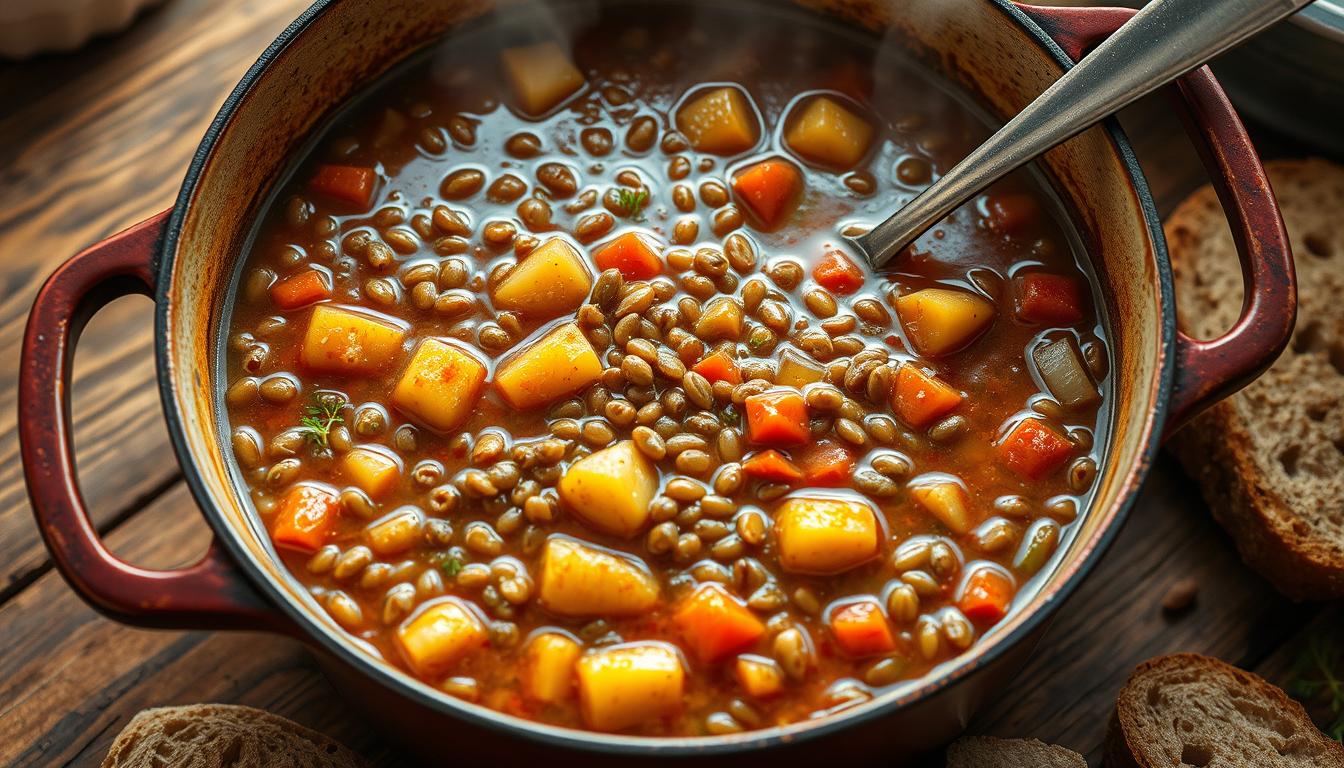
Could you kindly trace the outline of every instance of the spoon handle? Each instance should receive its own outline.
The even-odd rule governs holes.
[[[880,268],[926,230],[990,184],[1118,110],[1224,52],[1308,4],[1312,0],[1154,0],[1067,72],[990,138],[908,204],[866,234],[852,239],[874,268]]]

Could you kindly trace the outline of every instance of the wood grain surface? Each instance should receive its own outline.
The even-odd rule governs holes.
[[[303,0],[172,0],[127,31],[74,54],[0,66],[0,359],[15,361],[28,307],[44,276],[76,250],[170,205],[197,142],[224,96],[269,41],[306,5]],[[339,738],[378,765],[400,765],[395,753],[345,708],[300,645],[270,636],[142,631],[123,627],[94,614],[51,569],[28,509],[14,436],[16,364],[0,368],[0,766],[97,765],[119,729],[141,708],[195,702],[238,702],[268,709]],[[1153,655],[1179,650],[1206,652],[1286,682],[1300,649],[1312,635],[1342,636],[1339,612],[1288,603],[1240,563],[1189,481],[1166,460],[1159,463],[1128,525],[1099,568],[1063,607],[1034,659],[1012,687],[971,725],[971,732],[1037,737],[1079,750],[1096,766],[1112,699],[1134,665]],[[167,439],[153,382],[150,302],[134,297],[117,302],[93,320],[75,359],[74,409],[82,487],[111,546],[133,562],[160,567],[190,561],[210,536],[182,484]],[[1204,180],[1196,159],[1162,101],[1141,104],[1124,117],[1162,211]],[[1192,577],[1200,586],[1194,607],[1177,615],[1164,614],[1158,603],[1172,584]],[[1293,151],[1262,132],[1256,138],[1272,155]]]

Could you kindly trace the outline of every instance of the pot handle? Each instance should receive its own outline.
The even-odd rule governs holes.
[[[1177,80],[1173,91],[1179,114],[1204,163],[1231,228],[1238,252],[1245,289],[1242,311],[1235,325],[1222,336],[1208,341],[1195,339],[1178,330],[1176,336],[1174,378],[1165,430],[1168,435],[1205,408],[1250,383],[1272,364],[1290,340],[1296,318],[1297,296],[1294,265],[1288,236],[1272,189],[1259,158],[1236,111],[1208,67],[1202,67]],[[1061,8],[1018,5],[1076,61],[1137,12],[1119,8]]]
[[[290,623],[252,588],[215,540],[199,563],[180,569],[163,571],[140,568],[121,560],[106,548],[90,519],[78,486],[71,434],[69,393],[75,344],[90,317],[113,299],[132,294],[153,295],[156,246],[168,220],[166,211],[82,251],[58,268],[39,291],[26,327],[20,362],[18,430],[27,489],[37,524],[57,568],[74,590],[97,610],[121,622],[144,627],[194,629],[259,629],[286,632]]]

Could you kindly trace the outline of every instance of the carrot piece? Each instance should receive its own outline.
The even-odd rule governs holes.
[[[1035,197],[1025,193],[991,194],[986,201],[986,210],[988,214],[988,223],[994,231],[1009,234],[1021,234],[1029,230],[1034,229],[1042,213],[1040,205]]]
[[[895,639],[879,604],[870,598],[848,604],[833,611],[830,621],[831,629],[837,643],[843,651],[852,656],[866,656],[887,653],[895,649]]]
[[[593,260],[599,270],[615,268],[627,279],[636,280],[646,280],[656,276],[663,271],[663,263],[653,245],[645,238],[634,232],[627,232],[597,249],[593,254]]]
[[[1018,317],[1027,322],[1051,325],[1067,325],[1080,322],[1083,318],[1081,291],[1078,282],[1071,277],[1046,273],[1030,273],[1017,280],[1016,308]]]
[[[309,269],[289,277],[273,285],[270,290],[272,300],[277,307],[284,310],[290,310],[331,298],[331,292],[326,276],[319,270]]]
[[[852,477],[854,462],[853,452],[845,446],[829,440],[823,440],[805,447],[797,455],[797,462],[803,474],[803,479],[806,485],[814,487],[836,487],[845,485]]]
[[[813,276],[819,284],[831,292],[846,295],[855,291],[862,287],[865,281],[865,276],[862,270],[840,250],[829,250],[813,269]]]
[[[750,211],[768,228],[774,228],[796,203],[802,188],[802,175],[795,166],[784,160],[766,160],[751,166],[733,178],[734,190]]]
[[[743,462],[743,470],[749,475],[774,482],[792,483],[801,480],[804,476],[801,470],[792,462],[777,450],[770,449],[755,454]]]
[[[673,617],[673,621],[685,638],[692,652],[703,662],[713,662],[753,644],[765,633],[765,626],[750,609],[717,583],[708,582],[700,585],[686,600]]]
[[[1019,422],[1003,439],[998,445],[999,453],[1010,468],[1025,480],[1037,481],[1051,474],[1060,468],[1074,451],[1074,446],[1070,441],[1040,419],[1026,418]]]
[[[325,544],[331,532],[332,524],[339,507],[339,499],[334,493],[318,487],[309,485],[299,485],[291,489],[280,502],[272,527],[272,540],[277,546],[301,552],[312,553]]]
[[[310,190],[336,198],[363,208],[368,208],[371,204],[378,176],[373,168],[338,165],[320,165],[309,184]]]
[[[898,370],[892,386],[892,404],[894,412],[903,422],[917,429],[922,429],[956,409],[964,399],[960,392],[914,365],[908,363],[902,365]]]
[[[796,445],[806,443],[810,438],[807,408],[802,394],[794,390],[777,390],[746,397],[745,404],[749,438],[757,444]]]
[[[997,623],[1006,615],[1013,598],[1014,588],[1010,578],[994,568],[983,567],[974,571],[965,582],[958,604],[958,608],[966,618],[977,624],[986,625]]]
[[[727,349],[722,348],[707,355],[693,366],[692,370],[701,375],[712,384],[718,381],[725,381],[735,386],[742,383],[740,371],[737,363],[731,356]]]

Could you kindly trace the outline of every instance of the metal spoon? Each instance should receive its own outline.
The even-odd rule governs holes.
[[[908,204],[867,233],[850,239],[875,269],[881,267],[929,228],[996,180],[1145,95],[1201,65],[1309,4],[1311,0],[1153,0],[1033,101],[989,139]]]

